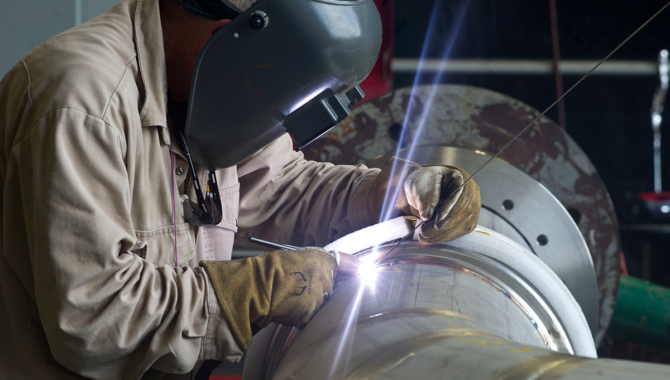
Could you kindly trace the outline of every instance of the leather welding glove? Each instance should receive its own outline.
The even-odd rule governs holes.
[[[478,186],[473,179],[454,193],[470,176],[467,172],[454,166],[440,165],[421,166],[413,162],[395,157],[388,161],[374,183],[368,199],[368,211],[373,218],[379,218],[387,197],[391,200],[392,208],[390,216],[402,215],[423,221],[419,237],[421,243],[431,243],[451,241],[473,231],[476,227],[481,206],[481,200]]]
[[[333,277],[337,269],[336,259],[325,251],[318,249],[305,249],[293,251],[274,251],[260,256],[230,261],[204,261],[200,263],[208,275],[220,306],[230,329],[241,348],[246,350],[252,342],[251,323],[263,329],[272,322],[289,326],[304,326],[332,293],[333,287]]]

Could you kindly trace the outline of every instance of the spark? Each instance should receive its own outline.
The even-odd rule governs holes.
[[[379,269],[374,259],[373,254],[369,254],[360,258],[360,263],[357,275],[360,279],[362,284],[374,288],[374,287]]]

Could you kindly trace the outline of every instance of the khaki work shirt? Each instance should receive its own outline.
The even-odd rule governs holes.
[[[237,361],[242,353],[226,325],[207,276],[197,263],[203,259],[228,260],[235,236],[241,240],[251,235],[283,243],[323,246],[331,240],[372,223],[365,202],[376,172],[363,166],[341,166],[304,160],[302,154],[293,152],[290,138],[285,135],[240,165],[217,172],[224,213],[223,221],[217,226],[194,228],[185,221],[189,194],[180,196],[178,188],[187,180],[188,167],[179,149],[173,145],[174,163],[170,151],[171,138],[166,118],[167,90],[163,44],[158,0],[126,0],[96,19],[56,36],[27,55],[0,82],[0,177],[2,181],[0,283],[0,379],[144,379],[175,378],[192,370],[198,361],[208,359]]]

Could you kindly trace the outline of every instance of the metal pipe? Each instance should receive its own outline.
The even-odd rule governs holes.
[[[558,115],[558,124],[564,129],[566,129],[566,117],[565,104],[564,100],[559,98],[563,95],[563,86],[562,75],[560,67],[560,47],[558,27],[558,21],[556,0],[549,0],[550,20],[553,59],[552,64],[555,79],[556,93],[556,98],[560,99],[558,103],[557,105]]]
[[[620,279],[618,298],[613,318],[608,331],[609,335],[665,351],[670,351],[670,288],[657,285],[630,276],[622,275]]]
[[[540,294],[514,271],[500,262],[470,251],[439,245],[423,246],[415,242],[406,242],[395,252],[372,283],[356,278],[340,283],[333,295],[303,331],[281,326],[275,330],[263,357],[256,379],[382,379],[435,378],[528,379],[532,378],[573,379],[666,379],[670,377],[670,366],[585,358],[571,355],[573,347],[562,322]]]
[[[662,115],[669,82],[669,75],[668,50],[663,49],[659,53],[659,57],[658,70],[660,83],[653,97],[651,112],[651,118],[653,134],[654,169],[654,191],[659,194],[662,190],[661,155],[661,133]]]
[[[553,74],[553,60],[516,60],[494,59],[450,59],[445,61],[440,59],[427,59],[423,60],[411,58],[394,58],[393,63],[393,69],[395,73],[414,73],[418,71],[427,72],[444,72],[456,74],[486,74],[509,75],[548,75]],[[619,60],[617,61],[608,61],[602,64],[592,75],[650,76],[658,76],[658,63],[654,61],[647,61]],[[563,75],[583,75],[596,65],[599,61],[591,60],[561,60],[558,67]]]
[[[252,237],[248,237],[249,242],[257,244],[271,248],[279,250],[301,250],[305,248],[290,245],[286,244],[281,244],[268,241]]]

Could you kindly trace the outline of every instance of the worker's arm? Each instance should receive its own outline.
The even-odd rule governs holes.
[[[302,153],[293,152],[291,138],[285,135],[237,167],[241,185],[241,205],[239,221],[240,231],[236,238],[236,244],[249,246],[245,241],[247,236],[261,237],[271,241],[306,246],[323,246],[336,239],[366,226],[376,223],[368,212],[366,202],[373,183],[379,173],[379,169],[369,169],[363,165],[356,166],[338,165],[305,160]]]
[[[186,373],[201,359],[234,357],[242,353],[221,316],[213,290],[203,269],[177,268],[167,265],[158,267],[139,256],[130,211],[132,197],[126,165],[126,140],[119,131],[100,119],[74,110],[58,110],[39,120],[25,139],[12,148],[8,177],[18,178],[21,203],[12,205],[25,216],[26,236],[5,236],[5,239],[26,239],[30,249],[35,300],[39,317],[55,360],[70,370],[85,377],[105,379],[137,379],[146,371],[156,370],[171,373]],[[165,184],[156,184],[145,196],[151,197],[153,192],[170,191]]]

